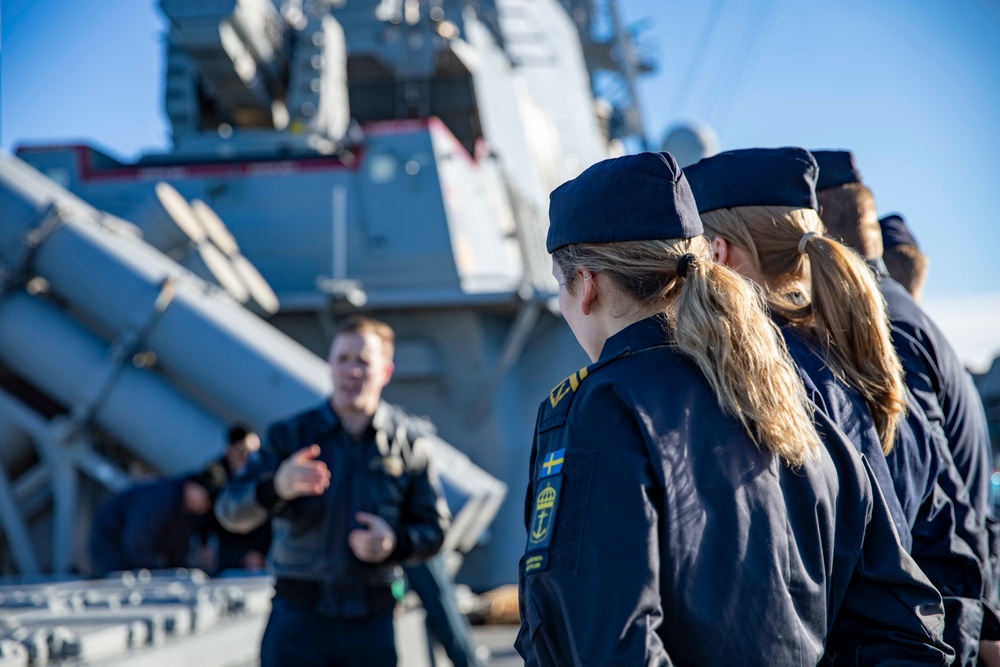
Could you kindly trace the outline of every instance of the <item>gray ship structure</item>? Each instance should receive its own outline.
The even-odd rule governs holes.
[[[385,397],[434,422],[435,456],[455,518],[447,543],[466,558],[458,578],[479,591],[513,582],[523,542],[523,517],[516,491],[524,487],[535,412],[552,387],[587,362],[554,304],[555,284],[544,248],[548,191],[609,154],[644,146],[633,81],[652,65],[636,51],[610,0],[160,0],[165,22],[164,102],[173,148],[126,164],[89,145],[21,146],[14,156],[0,156],[0,403],[0,574],[24,576],[86,572],[83,546],[94,507],[103,497],[132,483],[136,474],[177,474],[196,469],[220,453],[227,423],[243,421],[258,429],[324,399],[331,387],[323,358],[337,319],[361,311],[385,320],[398,331],[395,377]]]
[[[565,377],[589,363],[555,305],[556,286],[544,245],[549,191],[605,156],[646,148],[634,82],[654,66],[622,23],[614,0],[158,0],[164,19],[164,103],[173,148],[127,164],[90,145],[24,145],[0,164],[0,577],[0,664],[252,664],[271,590],[267,579],[206,579],[198,572],[145,573],[121,579],[84,582],[86,535],[97,503],[143,476],[192,472],[220,454],[228,423],[243,421],[257,429],[321,402],[332,387],[324,357],[337,320],[360,311],[385,320],[397,330],[396,372],[385,398],[434,423],[433,453],[454,518],[446,546],[465,559],[457,578],[479,592],[513,582],[525,541],[521,500],[537,407]],[[998,365],[980,381],[995,432],[1000,432]],[[410,606],[398,625],[419,628]],[[407,650],[403,665],[424,664]],[[685,162],[700,158],[703,140]]]

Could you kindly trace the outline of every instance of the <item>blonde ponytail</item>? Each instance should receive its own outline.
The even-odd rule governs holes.
[[[754,206],[712,211],[701,215],[708,236],[721,236],[750,253],[767,282],[767,301],[772,310],[798,327],[808,330],[823,348],[837,373],[864,398],[874,421],[885,454],[891,452],[899,422],[906,408],[901,365],[892,345],[885,303],[870,269],[857,253],[840,243],[822,235],[824,230],[818,215],[812,209]],[[798,300],[787,298],[790,290],[806,297]]]
[[[827,346],[848,378],[848,382],[866,399],[882,443],[884,454],[891,452],[899,421],[904,416],[906,407],[901,364],[892,344],[885,302],[869,267],[855,252],[835,240],[819,236],[807,243],[806,252],[810,260],[813,315],[826,336]]]
[[[677,348],[695,362],[711,386],[723,411],[739,420],[758,445],[796,467],[812,456],[821,444],[812,423],[811,406],[779,332],[766,313],[760,292],[737,274],[710,261],[707,241],[702,237],[691,239],[622,242],[602,244],[575,244],[558,249],[552,254],[564,275],[568,289],[572,289],[577,269],[608,274],[615,286],[644,311],[664,313],[673,328]]]

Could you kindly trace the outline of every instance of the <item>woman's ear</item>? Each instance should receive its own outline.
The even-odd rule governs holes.
[[[714,262],[725,266],[729,266],[730,255],[729,248],[729,244],[727,240],[720,236],[716,236],[711,242],[712,258]]]
[[[581,300],[581,308],[584,315],[590,315],[597,301],[599,294],[599,277],[597,273],[581,272],[580,276],[582,279],[577,282],[583,284],[583,292]]]

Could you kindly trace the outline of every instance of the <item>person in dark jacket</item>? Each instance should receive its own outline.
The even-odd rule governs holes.
[[[213,575],[226,570],[244,570],[252,572],[262,571],[265,567],[265,560],[271,541],[271,522],[265,522],[248,533],[235,533],[227,530],[220,525],[214,513],[209,512],[199,529],[202,545],[201,566]],[[222,480],[222,486],[240,473],[247,463],[250,456],[260,449],[260,440],[258,434],[244,424],[234,424],[227,430],[227,444],[223,454],[206,468],[205,473]]]
[[[944,335],[902,286],[890,277],[882,261],[883,243],[873,195],[863,183],[851,151],[812,151],[820,167],[817,195],[823,221],[831,236],[841,239],[864,257],[875,274],[886,304],[893,331],[893,343],[905,371],[905,382],[954,462],[960,481],[951,490],[952,500],[958,504],[963,493],[967,494],[975,513],[966,523],[958,522],[957,526],[968,531],[961,536],[974,550],[981,563],[984,581],[982,638],[988,641],[980,646],[992,656],[993,664],[1000,664],[1000,618],[997,613],[998,563],[1000,559],[1000,535],[990,499],[991,454],[984,408],[973,381]]]
[[[225,488],[215,507],[221,525],[235,532],[252,530],[273,517],[273,542],[267,559],[276,576],[276,592],[261,648],[261,667],[281,665],[396,665],[392,614],[403,587],[400,564],[404,561],[422,561],[434,555],[441,547],[448,516],[417,422],[380,398],[391,377],[394,334],[387,324],[358,315],[347,320],[334,334],[329,357],[335,391],[328,402],[271,426],[259,453],[251,458],[245,470]]]
[[[581,345],[594,362],[555,387],[539,408],[524,509],[528,543],[518,573],[522,624],[515,646],[528,665],[663,665],[946,664],[953,654],[941,638],[943,615],[940,597],[900,545],[870,466],[823,413],[815,411],[755,288],[729,269],[712,262],[689,185],[668,153],[645,153],[600,162],[551,193],[547,248],[552,254],[561,310]]]
[[[894,501],[900,540],[945,598],[946,639],[965,663],[978,651],[978,632],[967,631],[981,620],[982,573],[972,548],[960,538],[954,521],[973,512],[966,496],[957,508],[944,491],[949,481],[941,478],[955,467],[939,448],[919,407],[905,389],[900,363],[892,344],[888,319],[878,285],[862,259],[852,250],[825,235],[816,207],[815,185],[819,169],[811,153],[801,148],[731,150],[703,160],[686,170],[716,260],[729,265],[761,286],[812,399],[843,431],[872,465],[886,500]]]
[[[901,214],[894,213],[879,219],[883,242],[883,260],[890,276],[906,288],[916,303],[920,304],[929,264],[929,259],[920,249],[916,240]]]
[[[89,553],[91,572],[97,578],[116,571],[136,569],[161,569],[187,566],[190,549],[190,540],[196,519],[210,511],[213,495],[220,488],[201,475],[161,479],[137,485],[111,497],[98,508],[94,516],[89,541]]]

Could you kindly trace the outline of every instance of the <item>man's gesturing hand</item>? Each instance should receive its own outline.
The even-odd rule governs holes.
[[[396,537],[390,526],[379,516],[360,511],[356,516],[357,521],[367,528],[352,530],[348,536],[349,545],[353,553],[359,560],[370,563],[378,563],[386,560],[396,546]]]
[[[330,472],[325,462],[314,460],[320,455],[320,447],[315,444],[300,450],[281,463],[274,477],[274,485],[277,495],[284,500],[290,500],[302,496],[314,496],[321,495],[330,485]]]

